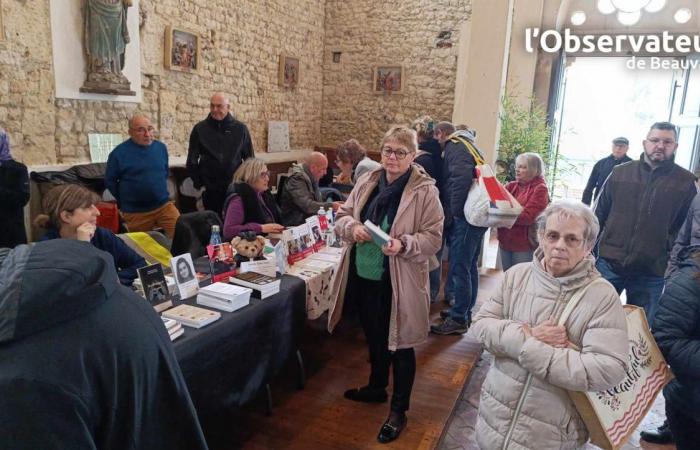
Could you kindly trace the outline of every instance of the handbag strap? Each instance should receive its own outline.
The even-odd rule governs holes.
[[[592,286],[600,283],[605,278],[599,277],[592,282],[577,291],[570,299],[561,314],[558,321],[558,326],[563,326],[568,319],[571,313],[575,308],[582,298],[588,289]]]
[[[476,149],[472,143],[460,136],[455,136],[453,135],[450,140],[459,142],[463,144],[470,153],[475,160],[477,166],[482,165],[486,162],[477,149]]]

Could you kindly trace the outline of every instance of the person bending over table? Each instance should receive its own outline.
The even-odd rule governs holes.
[[[284,228],[280,223],[280,210],[268,189],[269,185],[270,174],[264,161],[257,158],[247,158],[234,173],[232,183],[229,185],[224,203],[222,214],[224,218],[224,227],[223,234],[225,240],[230,240],[243,231],[253,231],[257,233],[280,233]]]
[[[144,259],[125,244],[122,240],[109,230],[96,225],[96,221],[100,213],[95,204],[99,199],[97,194],[82,186],[75,184],[65,184],[54,187],[43,197],[42,204],[44,214],[38,215],[34,222],[37,227],[46,229],[46,233],[38,240],[42,241],[60,238],[75,239],[91,243],[99,249],[107,252],[112,256],[120,282],[125,285],[130,286],[138,275],[136,270],[147,265]]]
[[[351,269],[357,276],[357,301],[360,318],[369,348],[371,368],[368,385],[346,391],[344,395],[351,400],[370,403],[386,402],[389,368],[393,365],[394,386],[389,416],[381,428],[377,438],[383,444],[397,438],[406,426],[411,392],[416,370],[415,346],[426,341],[429,330],[428,260],[440,248],[443,223],[443,214],[434,180],[421,168],[412,164],[417,150],[416,132],[406,127],[394,127],[385,134],[381,147],[382,157],[381,167],[362,177],[338,212],[335,231],[345,241],[354,244],[355,257]],[[362,223],[368,219],[390,235],[391,240],[381,247],[373,242],[368,229]]]

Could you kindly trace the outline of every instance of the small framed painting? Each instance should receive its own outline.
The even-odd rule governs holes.
[[[292,88],[296,87],[299,81],[300,62],[298,58],[297,58],[282,54],[280,55],[279,64],[278,80],[280,86]]]
[[[202,66],[201,57],[201,48],[200,37],[195,33],[170,26],[167,26],[165,32],[164,61],[165,67],[171,70],[187,72],[199,72]]]
[[[373,81],[373,92],[376,94],[382,94],[401,93],[403,90],[405,80],[402,66],[378,66],[374,68]]]

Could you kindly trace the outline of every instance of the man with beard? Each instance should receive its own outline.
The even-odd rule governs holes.
[[[202,198],[205,209],[213,211],[221,215],[227,189],[236,170],[245,159],[255,157],[250,134],[245,124],[235,119],[230,112],[230,105],[229,100],[224,93],[218,92],[211,97],[210,104],[210,113],[206,119],[196,124],[191,133],[186,166],[189,175],[192,179],[194,187],[198,189],[204,186],[205,190]]]
[[[690,205],[696,193],[693,174],[673,162],[678,143],[676,126],[668,122],[657,122],[652,125],[643,143],[644,151],[639,160],[616,166],[606,182],[597,203],[595,212],[600,224],[598,270],[620,293],[625,289],[627,296],[627,303],[643,307],[651,325],[664,283],[664,274],[669,258],[669,250],[686,217]]]

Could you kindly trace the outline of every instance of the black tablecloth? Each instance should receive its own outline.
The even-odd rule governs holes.
[[[216,408],[242,405],[251,400],[258,392],[279,370],[285,362],[297,349],[297,342],[306,320],[306,290],[304,281],[298,278],[284,275],[281,280],[281,292],[263,300],[251,297],[251,304],[232,313],[222,312],[221,319],[200,329],[185,327],[185,334],[173,342],[175,352],[196,408],[200,411]],[[195,297],[184,301],[196,306]]]

